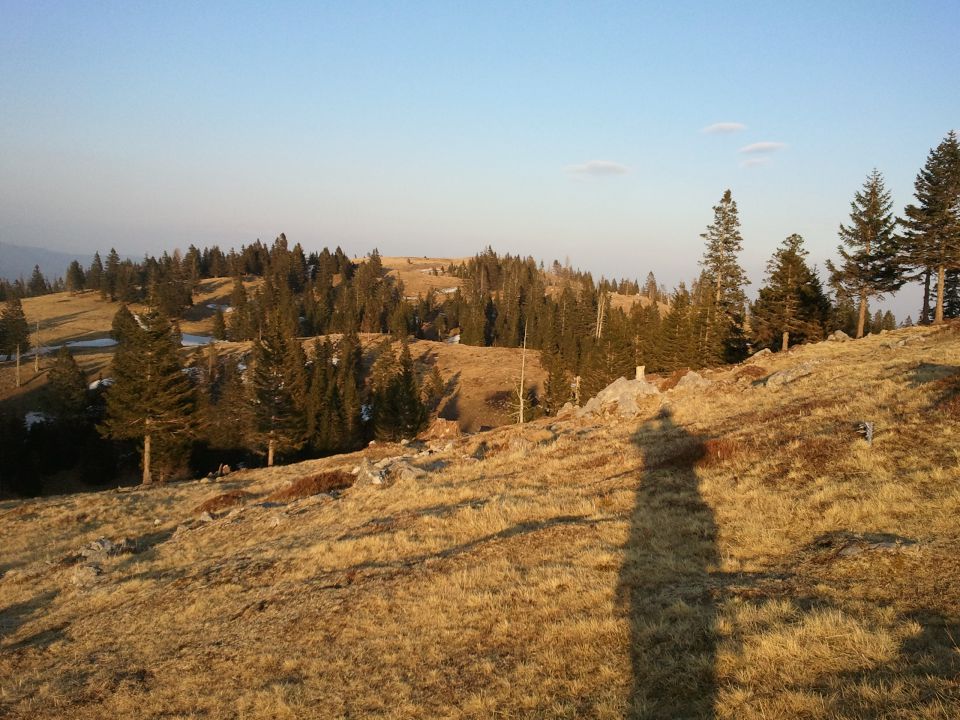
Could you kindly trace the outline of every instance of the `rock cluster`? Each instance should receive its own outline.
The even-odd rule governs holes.
[[[640,408],[636,400],[641,397],[661,395],[659,389],[654,385],[644,380],[628,380],[622,377],[616,380],[591,399],[581,408],[576,413],[577,417],[582,417],[610,413],[615,413],[621,417],[628,418],[636,417],[640,412]]]

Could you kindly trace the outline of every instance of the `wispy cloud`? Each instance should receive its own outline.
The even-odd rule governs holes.
[[[718,122],[702,128],[701,132],[705,134],[731,134],[746,130],[746,125],[739,122]]]
[[[771,159],[769,155],[764,156],[758,156],[747,158],[740,163],[740,167],[745,168],[758,167],[769,163],[770,159]]]
[[[605,160],[593,160],[581,164],[573,165],[566,167],[567,172],[578,175],[600,177],[622,175],[628,173],[629,169],[627,166],[617,162]]]
[[[739,149],[739,153],[744,154],[770,154],[786,147],[786,143],[771,141],[762,141],[747,145]]]

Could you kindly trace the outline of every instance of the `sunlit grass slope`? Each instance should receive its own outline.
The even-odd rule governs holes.
[[[267,470],[237,472],[220,481],[0,504],[0,715],[15,718],[434,718],[956,718],[960,707],[960,374],[960,332],[908,329],[849,343],[823,343],[708,374],[709,388],[673,390],[649,401],[639,418],[569,417],[437,443],[429,455],[421,448],[377,445],[362,453]],[[339,495],[265,501],[297,479],[402,454],[411,455],[382,485],[360,482]],[[132,539],[134,551],[97,560],[98,575],[78,551],[99,537]],[[233,490],[219,510],[200,520],[200,504]],[[792,367],[796,380],[767,387],[765,377]],[[875,424],[872,445],[856,431],[861,420]]]

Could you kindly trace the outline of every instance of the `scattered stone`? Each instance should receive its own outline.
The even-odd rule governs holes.
[[[410,440],[406,438],[402,438],[404,439],[401,439],[399,444],[402,446],[406,446],[409,445]]]
[[[576,413],[577,417],[581,417],[611,412],[616,412],[620,417],[629,418],[634,417],[640,413],[640,409],[636,402],[638,397],[661,395],[659,389],[651,383],[641,380],[627,380],[622,377],[616,380],[591,399],[581,408]]]
[[[214,520],[213,516],[207,511],[203,511],[198,519],[202,523],[206,523],[210,522]]]
[[[794,366],[774,373],[767,378],[766,386],[772,389],[777,389],[782,386],[794,382],[799,379],[812,374],[815,366],[814,362],[806,362]]]
[[[382,470],[377,468],[371,463],[365,459],[358,468],[357,477],[357,484],[363,485],[368,484],[380,486],[384,481],[384,474]]]
[[[845,342],[851,340],[850,336],[838,329],[827,337],[827,341],[836,342]]]
[[[402,481],[416,481],[424,479],[427,475],[425,471],[404,460],[400,460],[390,465],[388,471],[391,482]]]
[[[102,562],[111,557],[127,553],[133,553],[135,550],[135,544],[129,538],[123,538],[119,543],[115,543],[108,538],[102,537],[81,548],[80,553],[81,556],[91,562]]]
[[[748,362],[762,358],[769,355],[772,355],[772,351],[768,348],[764,348],[753,354],[747,361]]]
[[[828,553],[827,559],[839,557],[854,557],[869,553],[889,553],[912,552],[920,550],[922,546],[917,540],[889,533],[855,533],[844,531],[826,533],[815,540],[812,547],[817,553]]]
[[[713,385],[712,381],[708,380],[695,371],[689,371],[681,378],[675,387],[676,390],[687,389],[692,389],[696,390],[709,388]]]

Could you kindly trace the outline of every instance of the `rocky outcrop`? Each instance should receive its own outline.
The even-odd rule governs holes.
[[[644,380],[628,380],[622,377],[609,385],[577,411],[577,417],[605,414],[615,414],[625,418],[635,417],[642,411],[637,401],[641,398],[660,395],[659,389],[654,385]]]

